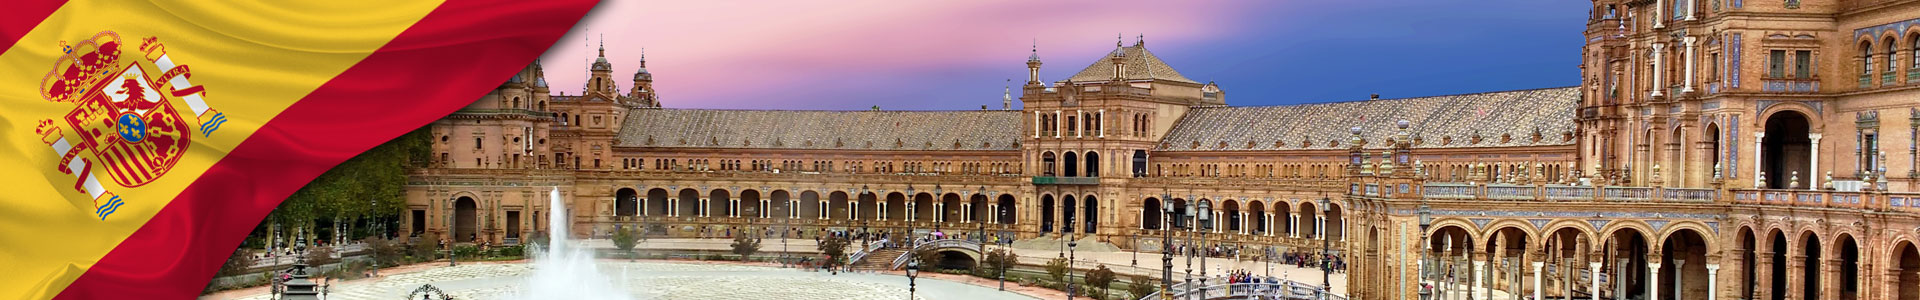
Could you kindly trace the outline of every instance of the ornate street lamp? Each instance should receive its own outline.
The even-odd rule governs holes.
[[[1075,294],[1075,286],[1072,282],[1073,277],[1072,270],[1072,264],[1074,260],[1073,253],[1074,248],[1077,246],[1077,242],[1069,242],[1068,249],[1069,256],[1068,256],[1066,272],[1066,282],[1068,299],[1072,299]]]
[[[1163,283],[1161,297],[1164,300],[1172,300],[1171,284],[1172,268],[1171,264],[1172,258],[1172,242],[1171,237],[1172,231],[1170,227],[1176,224],[1173,220],[1181,217],[1176,214],[1175,208],[1171,205],[1163,205],[1172,198],[1169,191],[1162,199],[1163,203],[1162,208],[1164,216],[1161,221],[1162,225],[1160,229],[1163,234],[1162,253],[1163,251]]]
[[[915,292],[915,283],[920,267],[917,259],[910,260],[906,269],[906,274],[909,279],[909,299],[913,299],[913,295]]]
[[[1200,239],[1201,257],[1201,274],[1200,278],[1201,290],[1201,297],[1204,298],[1205,289],[1207,278],[1206,267],[1208,258],[1210,257],[1206,251],[1206,233],[1213,228],[1211,216],[1211,206],[1210,202],[1200,202],[1198,205],[1198,230]]]
[[[999,272],[998,276],[999,282],[999,289],[1004,292],[1005,276],[1006,268],[1010,267],[1009,257],[1011,253],[1006,251],[1006,244],[1001,244],[1001,250],[1003,251],[1001,260],[999,262]],[[1005,215],[1007,208],[1005,207],[1000,207],[1000,214]],[[1010,244],[1011,240],[1003,242],[1004,243]]]
[[[1432,224],[1431,209],[1429,205],[1423,204],[1418,209],[1418,223],[1421,234],[1421,252],[1420,260],[1424,266],[1421,271],[1421,277],[1422,281],[1419,285],[1420,287],[1417,292],[1422,300],[1428,300],[1431,296],[1430,286],[1425,282],[1435,276],[1434,271],[1438,271],[1438,266],[1428,259],[1429,252],[1431,252],[1428,232]]]
[[[1319,200],[1319,204],[1321,211],[1321,219],[1317,228],[1323,232],[1315,236],[1323,240],[1323,255],[1321,259],[1323,274],[1323,285],[1320,294],[1320,299],[1325,300],[1329,297],[1330,291],[1330,272],[1331,266],[1330,239],[1325,232],[1331,231],[1325,227],[1326,223],[1327,215],[1330,211],[1329,203],[1331,198],[1324,196]]]
[[[1191,242],[1195,232],[1193,229],[1196,226],[1187,226],[1187,224],[1197,224],[1192,222],[1192,218],[1196,218],[1201,214],[1196,213],[1197,202],[1188,200],[1186,209],[1187,215],[1183,215],[1181,220],[1182,229],[1186,231],[1187,235],[1186,240],[1182,242],[1188,245],[1183,252],[1186,256],[1185,275],[1184,284],[1188,291],[1185,292],[1191,300],[1193,295],[1191,291],[1193,287],[1193,268],[1194,250]]]

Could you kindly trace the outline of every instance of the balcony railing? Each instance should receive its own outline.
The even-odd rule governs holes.
[[[1034,176],[1031,181],[1033,185],[1096,185],[1100,183],[1100,177],[1068,177],[1046,176]]]
[[[1819,80],[1815,79],[1763,79],[1762,84],[1762,92],[1787,93],[1814,93],[1819,91]]]

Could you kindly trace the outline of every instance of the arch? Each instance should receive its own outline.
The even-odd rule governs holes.
[[[1741,226],[1738,230],[1735,244],[1738,248],[1740,254],[1734,258],[1738,260],[1738,272],[1733,273],[1736,277],[1735,292],[1739,299],[1756,299],[1755,293],[1758,288],[1758,274],[1756,269],[1758,256],[1757,251],[1758,239],[1755,235],[1754,229],[1749,226]]]
[[[934,216],[937,212],[933,194],[924,192],[914,194],[912,205],[910,205],[912,220],[916,222],[929,222],[934,221]]]
[[[478,239],[477,234],[477,201],[471,197],[466,196],[462,196],[455,199],[453,203],[454,217],[454,224],[453,237],[448,239],[457,243],[475,242]]]
[[[1649,237],[1652,231],[1643,223],[1638,224],[1622,224],[1618,226],[1608,226],[1601,249],[1611,249],[1611,256],[1617,259],[1625,259],[1626,264],[1616,264],[1616,266],[1624,266],[1624,273],[1620,273],[1618,269],[1605,271],[1615,272],[1610,278],[1617,278],[1626,284],[1628,293],[1616,297],[1651,299],[1647,294],[1648,286],[1651,282],[1647,268],[1649,264],[1648,258],[1655,258],[1655,249]],[[1638,222],[1628,220],[1617,220],[1612,223],[1619,223]]]
[[[1451,222],[1437,222],[1430,227],[1427,241],[1431,256],[1439,260],[1443,270],[1451,269],[1457,273],[1467,271],[1458,261],[1468,254],[1470,249],[1476,248],[1475,229],[1471,223],[1458,219],[1452,219]]]
[[[1055,201],[1053,195],[1049,194],[1045,194],[1041,196],[1041,204],[1040,202],[1041,213],[1040,222],[1041,232],[1045,233],[1052,232],[1054,221],[1054,210]]]
[[[1691,285],[1675,284],[1675,282],[1692,283],[1702,283],[1707,281],[1707,272],[1705,265],[1712,254],[1709,244],[1708,231],[1700,231],[1695,228],[1669,229],[1661,241],[1661,263],[1659,275],[1659,294],[1665,298],[1680,299],[1705,299],[1707,292],[1704,285],[1697,284]]]
[[[1811,230],[1803,231],[1795,244],[1801,252],[1799,257],[1804,257],[1802,264],[1801,276],[1803,276],[1800,297],[1804,299],[1821,299],[1823,292],[1820,287],[1820,283],[1826,279],[1819,271],[1819,267],[1825,265],[1823,261],[1826,254],[1822,248],[1821,238],[1817,232]]]
[[[753,189],[747,189],[740,192],[738,204],[733,207],[734,211],[729,214],[734,217],[759,216],[761,193]]]
[[[883,209],[881,212],[884,214],[881,219],[886,220],[895,220],[904,221],[906,216],[907,196],[899,192],[893,192],[887,194],[885,202],[881,203]]]
[[[1859,273],[1861,260],[1859,244],[1851,234],[1842,233],[1836,236],[1834,253],[1840,261],[1838,280],[1838,286],[1835,292],[1839,293],[1841,299],[1866,299],[1860,293],[1863,286],[1861,280],[1864,274]]]
[[[1140,228],[1143,229],[1155,230],[1162,229],[1163,211],[1161,201],[1157,198],[1149,197],[1142,201],[1142,208],[1140,212],[1140,219],[1141,221]]]
[[[1718,175],[1725,176],[1721,173],[1726,172],[1721,164],[1724,160],[1722,140],[1722,132],[1718,122],[1711,122],[1706,126],[1704,139],[1709,143],[1707,155],[1710,163],[1708,167],[1713,169],[1708,171],[1709,177]]]
[[[709,196],[706,209],[701,216],[713,217],[716,216],[730,216],[729,210],[731,203],[732,196],[730,191],[723,189],[714,189],[709,192]]]
[[[669,202],[668,192],[664,189],[654,188],[647,191],[647,203],[645,206],[645,214],[649,216],[668,216]]]
[[[961,196],[955,193],[948,193],[941,196],[941,203],[936,212],[934,213],[940,217],[936,221],[944,223],[950,223],[957,219],[964,219],[962,215],[962,208]]]
[[[1716,237],[1715,231],[1706,225],[1698,221],[1688,220],[1675,220],[1664,226],[1663,231],[1659,236],[1657,240],[1662,241],[1667,241],[1673,238],[1676,233],[1691,233],[1701,238],[1703,244],[1701,245],[1707,254],[1717,254],[1720,250],[1717,244],[1717,239],[1710,237]]]
[[[1075,152],[1069,151],[1061,155],[1062,165],[1062,177],[1077,177],[1079,173],[1078,171],[1079,167],[1078,156]]]
[[[1314,239],[1318,236],[1319,229],[1317,217],[1319,213],[1317,209],[1317,204],[1312,201],[1303,201],[1298,204],[1300,217],[1298,234],[1301,238]],[[1476,235],[1476,240],[1481,239]]]
[[[1904,300],[1920,300],[1920,249],[1911,241],[1902,241],[1895,244],[1890,253],[1889,266],[1899,266],[1900,270],[1897,276],[1898,283],[1895,299]]]
[[[1787,272],[1789,248],[1785,232],[1775,228],[1768,235],[1768,244],[1762,247],[1771,250],[1769,257],[1761,258],[1771,263],[1770,285],[1766,288],[1771,291],[1774,299],[1785,299],[1788,286],[1788,276]]]
[[[1281,233],[1289,235],[1293,234],[1297,229],[1293,223],[1295,219],[1292,206],[1289,201],[1281,200],[1273,201],[1273,212],[1276,218],[1275,223]]]
[[[1133,177],[1145,177],[1147,174],[1148,166],[1148,158],[1146,150],[1133,150],[1131,169]]]
[[[877,220],[879,216],[879,208],[878,195],[871,192],[860,193],[853,206],[853,218],[861,220]]]
[[[1540,236],[1538,229],[1534,228],[1530,222],[1520,219],[1497,219],[1486,225],[1478,237],[1479,239],[1491,241],[1499,231],[1509,228],[1514,228],[1520,231],[1527,237],[1533,237]]]
[[[991,212],[987,194],[977,193],[971,196],[968,202],[970,210],[966,211],[966,216],[964,220],[968,222],[979,223],[984,223],[988,220],[987,218]]]
[[[1233,199],[1228,199],[1222,202],[1221,210],[1223,213],[1225,218],[1224,222],[1225,224],[1224,229],[1230,232],[1238,232],[1243,228],[1240,225],[1240,218],[1239,214],[1240,210],[1239,206],[1239,202]]]
[[[936,254],[938,258],[934,267],[941,269],[954,270],[971,270],[980,260],[979,254],[971,251],[967,251],[951,249],[939,250]]]
[[[830,193],[825,206],[824,217],[828,219],[841,220],[846,220],[851,219],[849,210],[851,209],[847,193],[839,191]]]
[[[1016,224],[1017,220],[1017,203],[1014,196],[1007,194],[1001,194],[998,198],[998,202],[997,206],[999,210],[999,215],[997,218],[1000,224]]]
[[[774,190],[770,195],[767,214],[769,218],[783,219],[787,219],[791,217],[793,207],[791,207],[792,201],[791,193],[786,190]],[[811,191],[806,191],[802,193],[814,193]]]
[[[1810,179],[1809,166],[1812,143],[1809,135],[1814,129],[1811,115],[1798,110],[1780,110],[1767,115],[1763,123],[1766,135],[1762,139],[1762,171],[1768,172],[1768,188],[1781,189],[1790,187],[1790,177],[1797,173],[1803,180]]]
[[[1097,234],[1099,223],[1099,205],[1098,198],[1094,195],[1086,195],[1083,200],[1084,202],[1083,209],[1084,227],[1083,232],[1090,234]]]
[[[1252,224],[1250,232],[1257,235],[1265,233],[1269,231],[1265,206],[1263,202],[1258,200],[1254,200],[1249,203],[1248,208],[1252,219],[1248,221]]]
[[[679,193],[675,206],[677,207],[677,216],[686,217],[699,216],[701,210],[699,206],[700,195],[698,191],[690,188],[686,189],[682,189]]]
[[[822,215],[819,193],[814,191],[807,191],[801,193],[800,199],[792,204],[797,211],[800,219],[819,219]],[[845,192],[835,191],[832,193],[844,195]]]
[[[1100,177],[1101,166],[1098,153],[1094,151],[1089,151],[1084,154],[1084,160],[1085,176],[1090,177]]]
[[[1619,234],[1633,234],[1642,241],[1651,241],[1655,240],[1654,231],[1650,225],[1638,220],[1615,220],[1608,223],[1601,232],[1600,236],[1608,240],[1612,240]]]
[[[1340,203],[1330,201],[1328,204],[1326,227],[1323,231],[1331,240],[1345,240],[1345,229],[1346,221],[1344,217],[1346,213]]]
[[[1050,151],[1046,151],[1042,153],[1042,176],[1055,176],[1056,172],[1056,160],[1054,152]]]
[[[621,188],[616,191],[614,204],[616,216],[634,216],[638,214],[638,210],[639,202],[637,192],[631,188]]]
[[[1552,234],[1557,234],[1564,230],[1573,230],[1579,237],[1589,241],[1595,241],[1599,240],[1598,230],[1592,226],[1592,224],[1584,220],[1574,219],[1559,219],[1548,222],[1540,232]]]
[[[1077,212],[1076,207],[1079,206],[1077,199],[1074,195],[1062,195],[1060,201],[1062,205],[1060,209],[1061,213],[1061,233],[1074,233],[1075,223],[1080,220],[1076,218]]]

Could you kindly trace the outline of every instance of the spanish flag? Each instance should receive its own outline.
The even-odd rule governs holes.
[[[10,1],[0,13],[0,244],[0,299],[91,298],[182,299],[195,297],[249,231],[286,197],[327,169],[359,153],[470,104],[544,52],[587,13],[597,0],[538,0],[113,1],[109,0],[37,1]]]

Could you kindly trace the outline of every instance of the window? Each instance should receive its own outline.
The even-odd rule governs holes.
[[[1873,55],[1871,51],[1871,43],[1862,43],[1860,47],[1860,52],[1862,61],[1861,68],[1861,75],[1868,75],[1872,74],[1873,66]]]
[[[1794,65],[1795,78],[1804,79],[1810,79],[1812,70],[1812,55],[1810,50],[1799,50],[1795,52],[1795,67]]]
[[[474,138],[475,142],[474,149],[479,150],[483,149],[483,137],[476,137]]]
[[[1719,53],[1709,53],[1709,61],[1710,61],[1708,73],[1709,82],[1717,82],[1719,79],[1719,70],[1721,62]]]
[[[1780,78],[1785,76],[1785,70],[1786,50],[1771,50],[1769,57],[1769,65],[1768,78]]]

